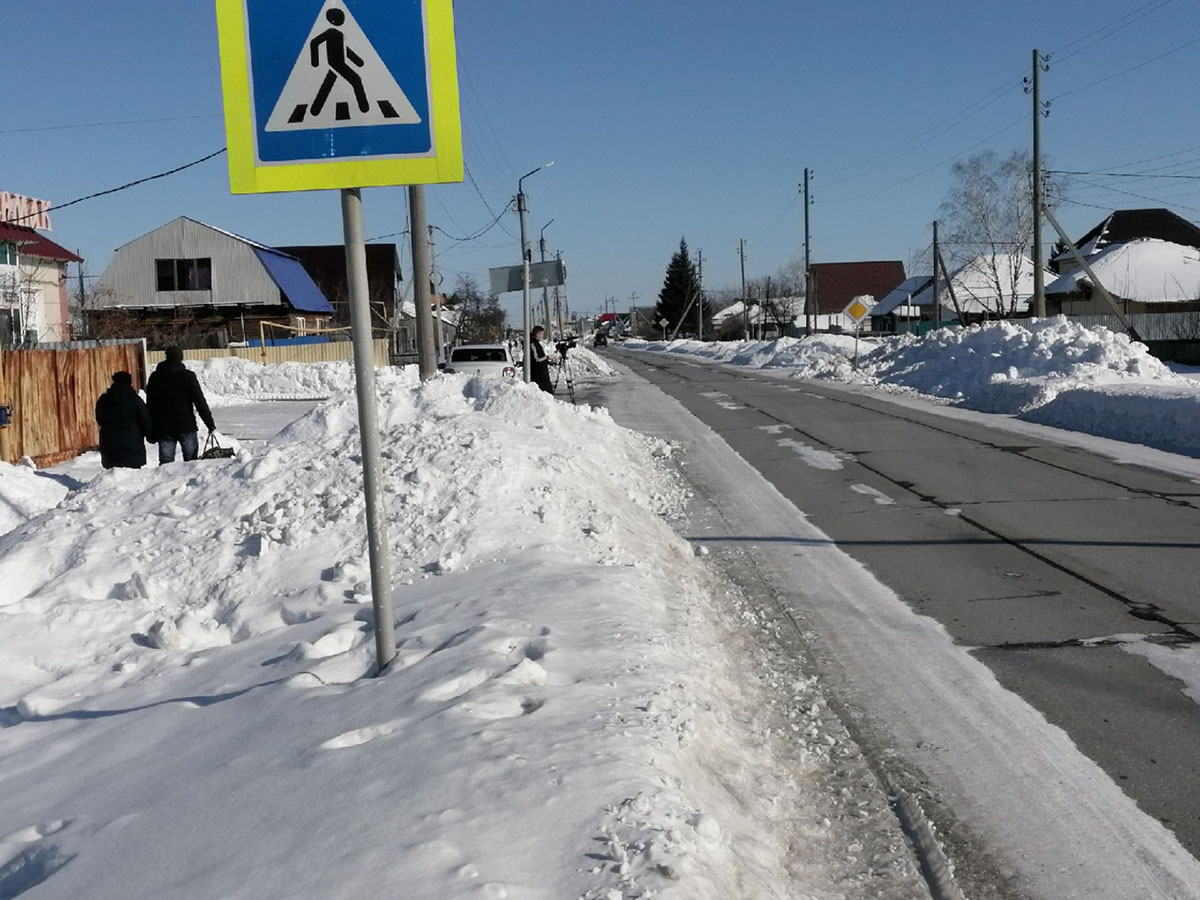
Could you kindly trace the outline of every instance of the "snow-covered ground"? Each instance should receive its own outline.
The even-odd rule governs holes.
[[[187,362],[188,367],[196,372],[211,406],[216,407],[239,404],[255,400],[325,399],[335,394],[354,390],[354,371],[352,362],[299,363],[295,362],[266,365],[236,357]],[[585,382],[615,377],[616,373],[610,365],[588,348],[580,346],[568,351],[568,369],[575,380]]]
[[[382,370],[379,385],[399,657],[385,678],[372,678],[373,646],[354,397],[340,392],[263,445],[248,440],[235,459],[97,472],[93,454],[46,474],[0,464],[0,495],[21,510],[0,551],[0,896],[85,897],[292,898],[296,896],[446,898],[833,897],[857,884],[916,884],[913,866],[881,794],[869,819],[865,800],[832,791],[820,809],[796,794],[846,763],[818,689],[807,682],[776,687],[782,706],[738,668],[703,559],[664,520],[678,513],[685,494],[670,464],[671,446],[616,426],[606,412],[560,403],[530,386],[454,376],[419,385],[411,372]],[[785,732],[807,771],[792,772],[772,761],[773,748]],[[197,366],[211,395],[236,399],[211,372]],[[805,828],[803,871],[794,871],[797,822]]]
[[[385,678],[371,678],[373,647],[355,409],[347,363],[302,377],[221,363],[193,366],[233,436],[260,396],[330,396],[272,440],[247,439],[234,459],[103,472],[92,454],[46,472],[0,464],[0,893],[0,897],[87,898],[256,898],[399,896],[407,898],[827,898],[920,896],[919,880],[883,797],[846,780],[860,766],[815,683],[782,675],[760,680],[738,628],[754,626],[728,588],[669,526],[687,499],[668,444],[619,428],[604,411],[569,406],[528,386],[455,376],[419,385],[412,371],[380,371],[381,423],[399,658]],[[844,342],[828,341],[819,350],[707,347],[764,366],[788,352],[814,370],[848,373]],[[861,604],[899,601],[841,555]],[[602,359],[579,347],[577,379],[615,377]],[[1164,854],[1185,871],[1171,837],[1146,820]],[[1074,770],[1073,747],[1054,745],[1050,765]],[[1195,696],[1200,676],[1180,671]]]
[[[680,340],[675,342],[627,341],[626,348],[694,355],[719,363],[773,370],[798,378],[836,381],[896,393],[931,397],[960,408],[1009,415],[1023,420],[1192,456],[1200,456],[1200,383],[1185,370],[1175,371],[1150,355],[1145,346],[1102,327],[1086,328],[1062,316],[1028,323],[1002,322],[968,328],[949,327],[920,336],[859,340],[857,369],[853,363],[855,339],[852,335],[825,335],[764,341],[704,343]]]

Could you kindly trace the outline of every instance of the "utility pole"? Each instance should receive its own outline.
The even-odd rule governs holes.
[[[759,326],[759,337],[762,338],[765,321],[763,317],[770,308],[771,294],[771,277],[767,276],[766,280],[765,293],[760,310],[761,310]]]
[[[528,172],[518,179],[517,203],[520,228],[520,243],[522,262],[522,271],[523,353],[523,380],[528,384],[531,380],[531,332],[530,271],[531,251],[526,235],[526,218],[527,208],[526,197],[523,190],[523,181],[527,178],[547,167],[552,166],[554,162],[548,162]]]
[[[1046,318],[1043,249],[1041,235],[1041,223],[1044,206],[1044,181],[1041,146],[1041,120],[1048,115],[1048,105],[1042,103],[1040,89],[1040,73],[1048,68],[1048,57],[1043,57],[1036,48],[1032,52],[1032,78],[1027,80],[1026,91],[1032,94],[1033,105],[1032,186],[1033,221],[1033,254],[1034,280],[1033,315],[1038,318]]]
[[[703,270],[703,255],[702,250],[698,249],[697,252],[697,285],[696,283],[698,306],[697,311],[697,341],[703,341],[704,304],[702,274]]]
[[[77,250],[76,255],[80,257],[80,261],[77,266],[78,272],[79,298],[78,309],[79,307],[79,321],[81,326],[81,330],[86,334],[90,333],[90,328],[87,319],[87,315],[85,297],[85,287],[82,257],[81,253]],[[243,343],[245,340],[245,329],[243,324]],[[149,377],[147,372],[144,377]]]
[[[548,334],[553,331],[553,327],[550,312],[548,287],[543,287],[543,309],[545,317],[545,325]],[[540,232],[539,242],[540,252],[540,262],[546,262],[546,243],[544,235],[545,230],[556,220],[552,218],[542,228]],[[561,338],[561,328],[559,336]]]
[[[563,299],[560,295],[560,286],[556,284],[554,288],[555,308],[559,332],[561,336],[565,336],[563,325],[564,320]],[[562,251],[556,251],[556,259],[561,262]],[[566,318],[569,323],[569,313]]]
[[[743,309],[743,325],[744,339],[748,340],[750,335],[749,332],[748,300],[746,296],[745,271],[745,239],[740,239],[739,244],[739,253],[741,273],[741,294]]]
[[[805,285],[805,301],[806,335],[813,335],[814,329],[815,312],[812,303],[811,255],[810,210],[811,203],[810,190],[811,169],[805,168],[802,188],[804,197],[804,263]]]
[[[435,256],[435,243],[433,233],[433,226],[429,225],[427,230],[430,264],[430,289],[435,299],[436,308],[433,318],[436,352],[436,360],[441,361],[445,354],[445,344],[443,331],[442,308],[442,299],[440,290],[434,290]]]
[[[425,185],[410,185],[408,189],[410,210],[410,226],[413,261],[413,293],[417,342],[419,378],[424,382],[437,374],[437,366],[433,318],[430,307],[430,264],[425,189]]]
[[[939,252],[938,233],[939,223],[935,220],[933,224],[933,243],[932,247],[933,277],[932,288],[933,306],[932,315],[935,329],[941,327],[941,313],[938,283],[939,275],[938,266]]]

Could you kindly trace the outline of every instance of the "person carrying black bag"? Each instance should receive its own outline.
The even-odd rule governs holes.
[[[147,462],[146,442],[152,442],[151,417],[146,405],[133,387],[131,373],[124,371],[113,373],[111,386],[95,403],[95,417],[98,425],[101,461],[104,468],[142,468]]]
[[[213,417],[195,374],[184,367],[182,350],[177,345],[166,348],[164,361],[158,364],[146,385],[147,404],[151,416],[153,434],[159,446],[159,463],[164,464],[175,461],[176,445],[180,447],[185,461],[195,460],[199,453],[198,429],[196,419],[197,413],[210,433],[216,430]]]

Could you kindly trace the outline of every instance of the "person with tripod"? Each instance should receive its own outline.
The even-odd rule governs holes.
[[[540,326],[535,326],[532,330],[530,336],[530,372],[531,380],[542,390],[550,394],[554,394],[554,385],[551,380],[549,369],[550,358],[542,344],[545,337],[545,329]]]

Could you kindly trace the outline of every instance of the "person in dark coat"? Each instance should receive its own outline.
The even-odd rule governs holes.
[[[99,426],[101,462],[105,470],[116,467],[129,468],[142,468],[147,462],[146,442],[151,440],[151,418],[146,405],[134,389],[131,374],[125,371],[113,373],[111,386],[97,401],[95,407],[95,418]]]
[[[530,378],[541,390],[553,394],[554,386],[550,379],[549,366],[549,357],[541,343],[545,336],[545,331],[540,325],[531,330],[530,343]]]
[[[180,447],[185,461],[195,460],[199,453],[198,429],[196,419],[197,413],[210,433],[217,427],[195,374],[184,367],[182,350],[176,345],[166,348],[164,361],[158,364],[148,380],[146,387],[147,404],[151,417],[153,435],[158,444],[160,465],[175,461],[176,445]]]

